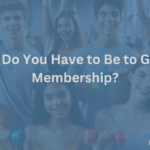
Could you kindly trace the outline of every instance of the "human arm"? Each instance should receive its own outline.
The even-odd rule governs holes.
[[[5,108],[0,108],[2,109],[4,109],[0,111],[5,117],[2,122],[0,121],[1,123],[0,124],[3,126],[0,126],[0,145],[4,147],[5,150],[16,150],[16,145],[15,145],[11,142],[9,138],[11,133],[15,130],[16,130],[16,125],[13,115],[11,111],[4,107]]]
[[[35,23],[33,26],[35,29],[39,37],[41,37],[41,34],[39,29]]]
[[[26,138],[23,146],[24,148],[24,150],[33,150],[35,143],[36,145],[35,141],[35,137],[37,130],[38,126],[33,124],[31,124],[27,126],[24,131],[25,131],[26,135]]]
[[[55,30],[53,26],[52,12],[51,10],[52,0],[44,0],[42,1],[43,11],[43,25],[44,29],[45,43],[45,54],[46,56],[51,52],[54,47],[55,39],[55,35],[54,31],[55,33],[54,29]]]
[[[111,149],[113,146],[112,136],[110,130],[111,129],[113,125],[113,121],[110,115],[109,114],[107,109],[104,109],[102,110],[97,114],[95,122],[95,132],[96,132],[98,136],[96,142],[94,146],[94,150],[100,150]]]
[[[60,6],[59,13],[63,11],[67,11],[68,0],[61,0],[61,5]]]
[[[73,5],[73,10],[77,15],[77,5],[75,5],[77,4]]]
[[[92,21],[90,24],[90,32],[89,36],[87,40],[87,44],[89,44],[90,43],[92,39],[93,30]]]
[[[138,11],[140,19],[141,19],[143,25],[147,36],[150,41],[150,8],[147,0],[136,0],[137,6]]]

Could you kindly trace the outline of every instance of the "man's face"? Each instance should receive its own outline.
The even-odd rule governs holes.
[[[111,5],[105,4],[107,5],[105,5],[101,8],[100,9],[98,15],[98,17],[96,17],[96,23],[99,25],[101,33],[107,36],[112,36],[116,34],[118,27],[122,22],[123,19],[118,9]]]
[[[5,36],[12,39],[21,38],[19,37],[24,36],[24,31],[25,27],[27,24],[27,19],[24,19],[23,14],[21,10],[7,10],[9,11],[4,11],[1,15],[1,24],[4,31]]]

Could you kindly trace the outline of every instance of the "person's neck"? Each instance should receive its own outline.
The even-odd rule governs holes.
[[[60,119],[58,119],[51,117],[49,123],[47,124],[48,128],[53,129],[51,130],[57,131],[62,130],[68,127],[68,125],[72,122],[70,121],[68,116],[65,117]]]
[[[24,38],[24,37],[12,39],[7,37],[4,38],[4,43],[5,47],[13,50],[18,50],[19,51],[28,49],[29,47]]]
[[[96,42],[98,43],[98,45],[102,46],[100,47],[108,48],[112,48],[117,47],[120,43],[117,37],[117,35],[108,36],[101,34],[100,35]]]
[[[140,112],[146,112],[147,111],[146,106],[146,101],[145,100],[143,101],[137,98],[133,93],[132,91],[130,95],[130,96],[126,104],[125,105],[125,106],[127,109],[129,111],[133,114],[135,115],[139,113]]]
[[[62,47],[63,50],[70,50],[75,49],[76,45],[75,47],[74,41],[70,40],[72,41],[64,42],[63,42],[61,47]]]

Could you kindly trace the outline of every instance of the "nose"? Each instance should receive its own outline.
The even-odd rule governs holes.
[[[12,20],[11,18],[10,23],[11,26],[16,25],[16,22],[13,18]]]
[[[53,102],[56,106],[57,105],[61,104],[61,103],[60,99],[56,97]]]
[[[106,18],[107,21],[113,21],[113,18],[111,14],[108,14]]]
[[[62,28],[62,31],[65,31],[66,29],[66,27],[64,25]]]

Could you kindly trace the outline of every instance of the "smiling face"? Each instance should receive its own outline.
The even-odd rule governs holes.
[[[57,23],[57,30],[58,34],[62,40],[62,41],[66,42],[70,41],[73,37],[75,33],[75,27],[72,21],[67,17],[62,17],[64,18],[60,18]]]
[[[24,13],[20,10],[7,10],[9,11],[4,11],[1,15],[1,24],[4,31],[5,36],[12,39],[21,38],[19,37],[24,36],[24,30],[27,24],[27,19],[24,19],[23,14]]]
[[[150,65],[145,65],[140,67],[135,71],[135,73],[134,74],[130,73],[129,78],[129,79],[131,83],[131,93],[133,93],[136,98],[140,100],[145,100],[150,99]]]
[[[118,27],[122,22],[123,19],[118,9],[111,5],[106,4],[105,6],[104,4],[104,6],[100,8],[98,15],[98,17],[96,17],[96,23],[99,25],[101,33],[104,35],[109,36],[116,35]]]
[[[46,110],[50,115],[51,117],[56,118],[61,118],[65,117],[68,113],[71,107],[72,99],[70,93],[66,87],[65,85],[57,83],[58,84],[54,83],[53,84],[49,84],[45,87],[44,92],[43,101],[44,99],[44,105]]]

